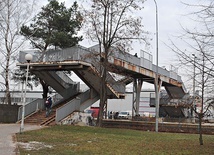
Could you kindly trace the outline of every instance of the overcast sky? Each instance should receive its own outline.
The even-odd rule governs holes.
[[[164,44],[170,45],[170,43],[169,39],[175,40],[173,39],[177,38],[175,36],[181,35],[182,32],[181,25],[185,27],[191,28],[194,27],[194,22],[190,20],[187,16],[192,10],[192,8],[185,6],[187,5],[182,4],[180,0],[156,0],[158,8],[158,14],[159,44],[158,49],[159,47],[159,66],[164,66],[169,69],[170,64],[174,65],[174,59],[177,59],[176,58],[175,54]],[[141,15],[143,18],[143,23],[145,30],[150,32],[150,36],[153,40],[151,42],[151,46],[148,47],[142,46],[140,44],[133,46],[136,48],[132,52],[133,54],[137,52],[140,56],[140,51],[141,49],[145,50],[153,55],[153,63],[156,63],[156,26],[156,9],[155,5],[154,0],[147,0],[144,4],[144,8]],[[183,0],[183,2],[194,4],[197,0]],[[87,46],[88,42],[89,41],[83,41],[82,44],[83,45]]]
[[[193,28],[195,23],[194,22],[190,20],[189,16],[187,16],[192,10],[192,8],[185,6],[187,5],[182,4],[180,0],[156,0],[158,7],[158,13],[159,45],[159,66],[165,66],[168,68],[170,64],[175,65],[173,64],[175,61],[176,57],[174,53],[166,46],[166,44],[170,46],[170,38],[173,42],[175,40],[177,36],[181,35],[183,32],[181,26],[189,28]],[[153,54],[153,60],[155,60],[155,62],[152,63],[156,63],[156,44],[155,31],[156,31],[155,26],[156,22],[155,19],[155,4],[153,0],[147,0],[144,5],[143,16],[145,29],[146,29],[151,32],[153,32],[153,40],[151,43],[150,49],[147,50]],[[189,3],[190,3],[194,4],[192,0],[185,0]],[[196,2],[196,0],[193,1]]]
[[[159,37],[159,66],[164,66],[168,67],[176,61],[173,60],[177,58],[176,57],[175,54],[164,44],[170,45],[170,43],[169,39],[175,40],[173,39],[177,38],[175,36],[181,35],[182,31],[180,24],[181,25],[190,28],[194,27],[194,22],[190,20],[188,16],[186,15],[194,9],[181,3],[181,0],[156,0],[158,8],[158,25],[159,33],[158,31]],[[141,49],[145,50],[153,55],[153,63],[156,63],[156,26],[156,9],[155,5],[154,0],[147,0],[144,4],[144,8],[141,15],[143,18],[143,23],[145,30],[145,31],[149,31],[151,35],[149,36],[153,39],[151,42],[151,46],[147,47],[143,46],[141,46],[138,44],[132,53],[138,53],[140,56],[140,49]],[[65,4],[69,7],[75,1],[73,0],[58,0],[61,2],[65,2]],[[202,0],[182,0],[182,2],[187,2],[185,3],[193,4],[200,1],[204,1]],[[87,47],[90,43],[86,40],[85,40],[80,44]],[[41,5],[43,5],[47,4],[47,1],[42,1]],[[83,1],[78,1],[76,2],[80,3]]]
[[[188,7],[186,5],[182,4],[180,0],[156,0],[158,8],[158,25],[159,33],[158,31],[159,37],[159,66],[164,66],[168,69],[169,69],[170,65],[176,65],[176,56],[165,44],[169,45],[170,47],[170,43],[169,39],[170,39],[175,42],[176,37],[174,37],[182,34],[182,30],[181,25],[184,27],[191,28],[195,27],[195,23],[186,15],[188,14],[194,10],[194,8]],[[135,45],[135,49],[131,52],[132,54],[137,53],[140,55],[140,51],[141,49],[145,50],[153,55],[153,63],[156,64],[156,9],[154,1],[155,0],[147,0],[144,4],[144,8],[141,15],[143,18],[143,23],[145,30],[150,32],[150,36],[153,40],[151,42],[151,46],[147,47],[143,46],[139,44]],[[182,0],[182,1],[191,4],[194,4],[200,2],[202,3],[203,0]],[[75,0],[60,0],[60,2],[65,2],[65,4],[69,7],[74,1]],[[88,47],[90,43],[86,40],[85,40],[79,44]],[[48,4],[43,1],[42,0],[42,5]],[[182,46],[182,44],[178,43],[176,39],[176,43]],[[79,3],[82,1],[76,1]]]

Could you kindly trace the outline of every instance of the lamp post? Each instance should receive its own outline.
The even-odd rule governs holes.
[[[156,98],[155,103],[156,101],[156,107],[155,105],[156,109],[155,110],[156,116],[155,131],[158,132],[158,128],[159,116],[159,92],[158,77],[158,8],[156,0],[154,0],[155,5],[156,9],[156,75],[155,79],[156,77],[155,82],[156,88],[155,92],[156,90],[155,94],[156,92]]]
[[[30,62],[32,59],[32,55],[31,54],[27,54],[25,55],[25,59],[27,62],[27,70],[26,75],[25,86],[25,90],[23,100],[22,116],[21,123],[20,132],[21,134],[24,130],[24,124],[25,110],[26,98],[26,94],[27,84],[28,78],[29,66]]]

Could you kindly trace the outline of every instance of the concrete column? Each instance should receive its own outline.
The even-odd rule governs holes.
[[[155,89],[156,95],[155,102],[156,100],[155,108],[156,106],[155,110],[156,116],[155,131],[158,132],[158,128],[159,118],[159,102],[160,98],[159,97],[160,91],[162,84],[162,80],[158,78],[159,79],[155,78]],[[159,81],[156,81],[157,80]]]
[[[132,116],[134,116],[139,115],[139,111],[140,95],[143,82],[143,79],[134,79],[133,84],[133,101],[132,112]]]

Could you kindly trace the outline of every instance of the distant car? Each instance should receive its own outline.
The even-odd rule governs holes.
[[[119,111],[118,118],[121,119],[131,119],[132,115],[131,112],[127,111],[121,111],[120,113]]]

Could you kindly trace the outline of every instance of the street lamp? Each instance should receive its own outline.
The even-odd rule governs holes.
[[[27,62],[27,69],[26,76],[25,87],[25,91],[23,99],[23,103],[22,114],[21,124],[20,131],[21,134],[24,130],[24,124],[25,110],[26,98],[26,94],[27,84],[28,78],[29,66],[30,62],[32,59],[33,58],[31,54],[27,54],[25,55],[25,59]]]
[[[158,9],[156,0],[154,0],[155,5],[156,9],[156,77],[154,78],[156,78],[155,82],[156,88],[155,92],[156,90],[155,94],[156,92],[156,98],[155,103],[156,101],[156,107],[155,105],[156,109],[155,110],[156,116],[155,131],[158,132],[158,128],[159,116],[159,92],[158,77]]]

